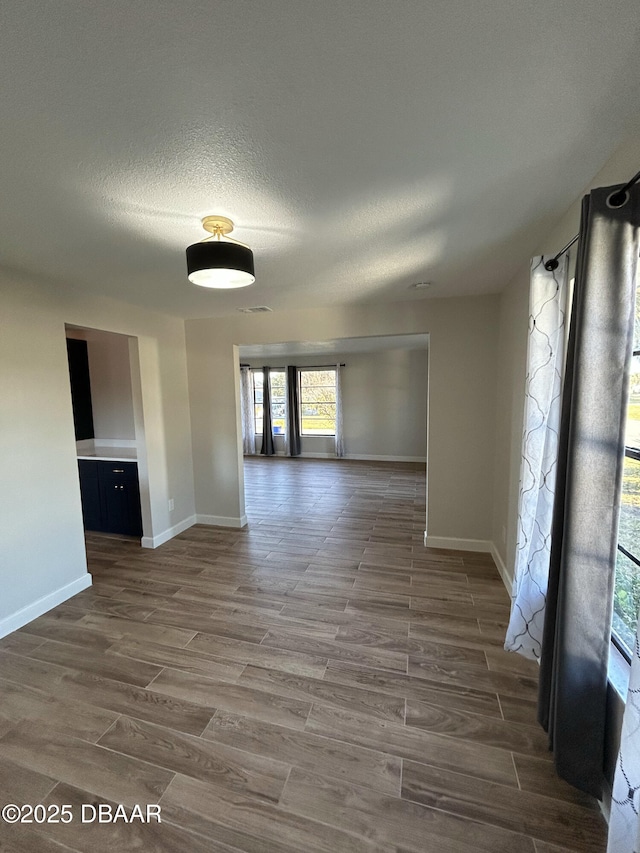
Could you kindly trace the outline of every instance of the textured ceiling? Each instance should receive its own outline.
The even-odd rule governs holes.
[[[2,119],[0,265],[61,282],[186,317],[216,316],[256,304],[280,308],[494,292],[500,290],[636,122],[640,106],[637,0],[455,0],[219,0],[171,2],[3,0],[0,9],[0,112]],[[210,212],[227,215],[237,223],[235,235],[254,249],[257,283],[243,291],[209,293],[186,281],[184,247],[202,237],[199,219]],[[432,280],[429,290],[409,290],[410,283]]]

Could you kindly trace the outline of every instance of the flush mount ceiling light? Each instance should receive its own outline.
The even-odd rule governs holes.
[[[227,289],[245,287],[255,282],[253,253],[248,247],[228,236],[235,226],[230,219],[220,216],[207,216],[202,221],[203,228],[211,235],[200,242],[190,245],[186,250],[188,278],[193,284],[208,288]]]

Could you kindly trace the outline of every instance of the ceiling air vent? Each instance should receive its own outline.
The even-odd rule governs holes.
[[[272,309],[266,306],[256,306],[254,307],[240,308],[236,309],[241,312],[250,314],[259,313],[272,312]]]

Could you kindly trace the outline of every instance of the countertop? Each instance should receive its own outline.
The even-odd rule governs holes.
[[[135,447],[112,447],[96,445],[93,449],[78,451],[76,458],[86,460],[111,461],[137,461],[137,451]]]

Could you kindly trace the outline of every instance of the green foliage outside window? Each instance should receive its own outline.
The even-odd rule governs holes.
[[[335,381],[335,370],[302,369],[299,374],[300,382],[301,435],[335,435],[336,398]]]
[[[626,451],[620,507],[618,538],[619,545],[636,558],[640,560],[640,461],[627,454],[640,452],[640,356],[634,355],[631,366],[630,389],[627,413],[625,443]],[[619,550],[617,556],[614,595],[613,633],[617,640],[631,652],[633,648],[640,605],[640,567]],[[634,353],[640,349],[640,290],[636,302],[636,311]]]
[[[616,577],[614,599],[614,629],[628,649],[632,649],[633,645],[640,602],[640,568],[618,550],[616,569]],[[619,544],[632,554],[636,556],[640,555],[640,461],[626,457],[625,463],[618,538]]]

